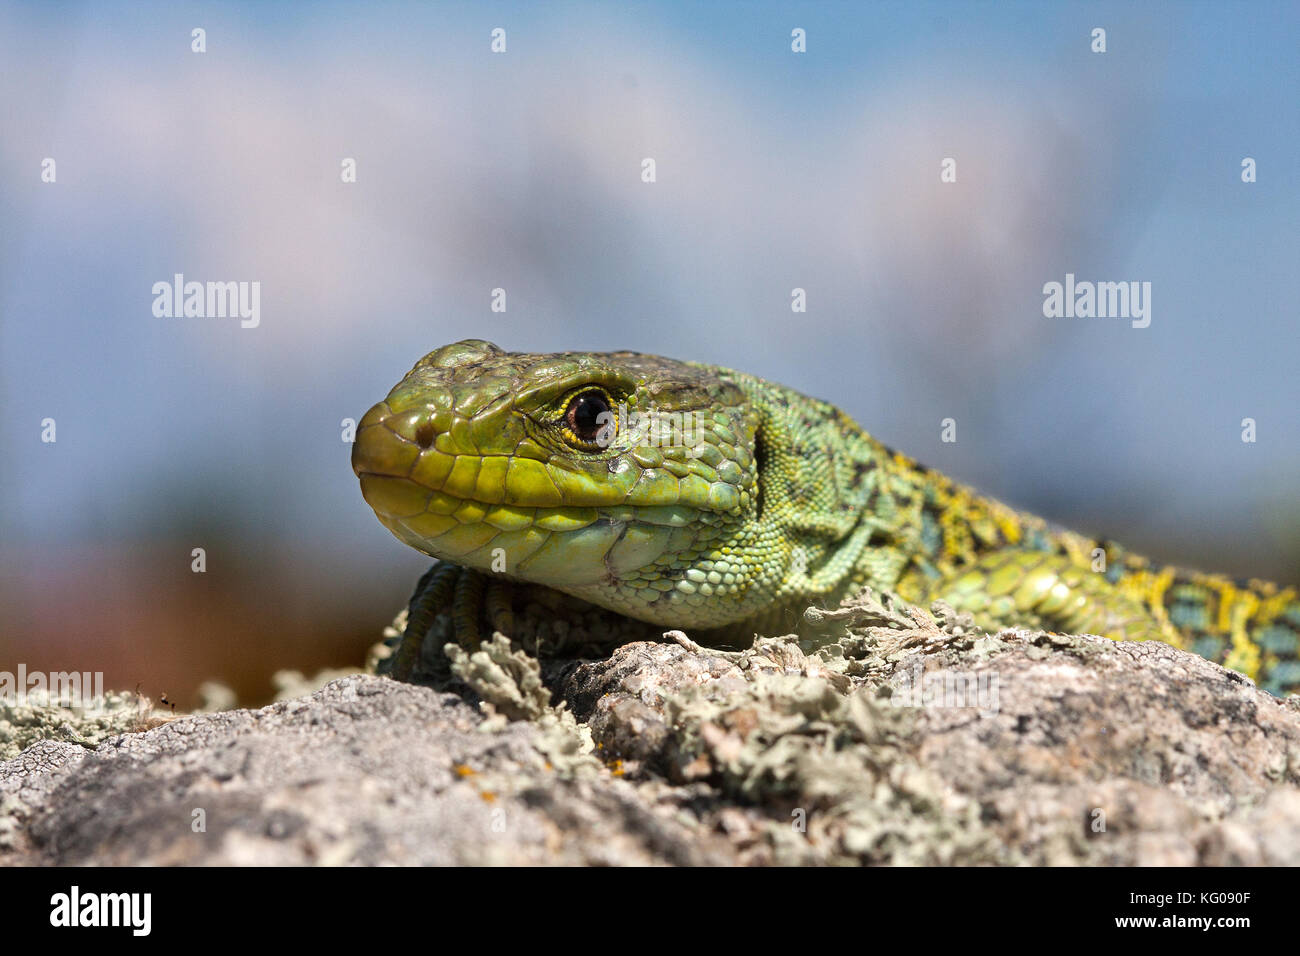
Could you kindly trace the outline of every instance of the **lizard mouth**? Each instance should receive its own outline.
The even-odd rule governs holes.
[[[617,483],[611,481],[603,488],[590,475],[559,473],[555,466],[514,455],[454,454],[427,414],[395,413],[387,403],[378,403],[360,421],[351,460],[364,497],[379,519],[399,540],[435,558],[558,587],[574,588],[615,583],[650,565],[689,536],[699,513],[683,505],[643,507],[616,500]]]

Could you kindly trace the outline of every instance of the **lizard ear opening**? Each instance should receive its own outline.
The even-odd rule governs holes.
[[[756,507],[756,520],[761,520],[763,515],[764,498],[763,493],[764,480],[766,476],[767,453],[762,424],[755,429],[753,448],[753,453],[756,478],[754,484]]]

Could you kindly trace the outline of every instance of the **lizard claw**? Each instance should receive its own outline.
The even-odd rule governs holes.
[[[513,629],[512,593],[508,582],[489,578],[479,572],[450,563],[437,562],[421,577],[409,602],[406,626],[388,672],[394,679],[410,682],[426,655],[426,643],[432,635],[438,646],[429,650],[436,667],[435,653],[440,657],[441,645],[451,641],[471,652],[478,649],[482,639],[484,623],[509,635]]]

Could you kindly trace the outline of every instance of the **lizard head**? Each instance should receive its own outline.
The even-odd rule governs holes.
[[[663,581],[673,588],[672,568],[685,568],[758,507],[754,444],[757,422],[741,389],[713,368],[633,352],[536,354],[507,352],[482,340],[466,340],[429,352],[359,423],[351,459],[365,498],[383,524],[403,542],[436,558],[566,590],[624,611],[631,595],[643,604],[661,596]]]

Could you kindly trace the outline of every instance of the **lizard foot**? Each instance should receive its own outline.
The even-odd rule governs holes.
[[[376,669],[400,681],[439,684],[450,674],[442,646],[453,642],[473,653],[493,632],[509,637],[513,644],[534,655],[603,656],[614,646],[634,640],[662,640],[662,628],[630,619],[544,586],[521,582],[444,562],[437,562],[422,576],[408,605],[405,626],[391,656]]]

